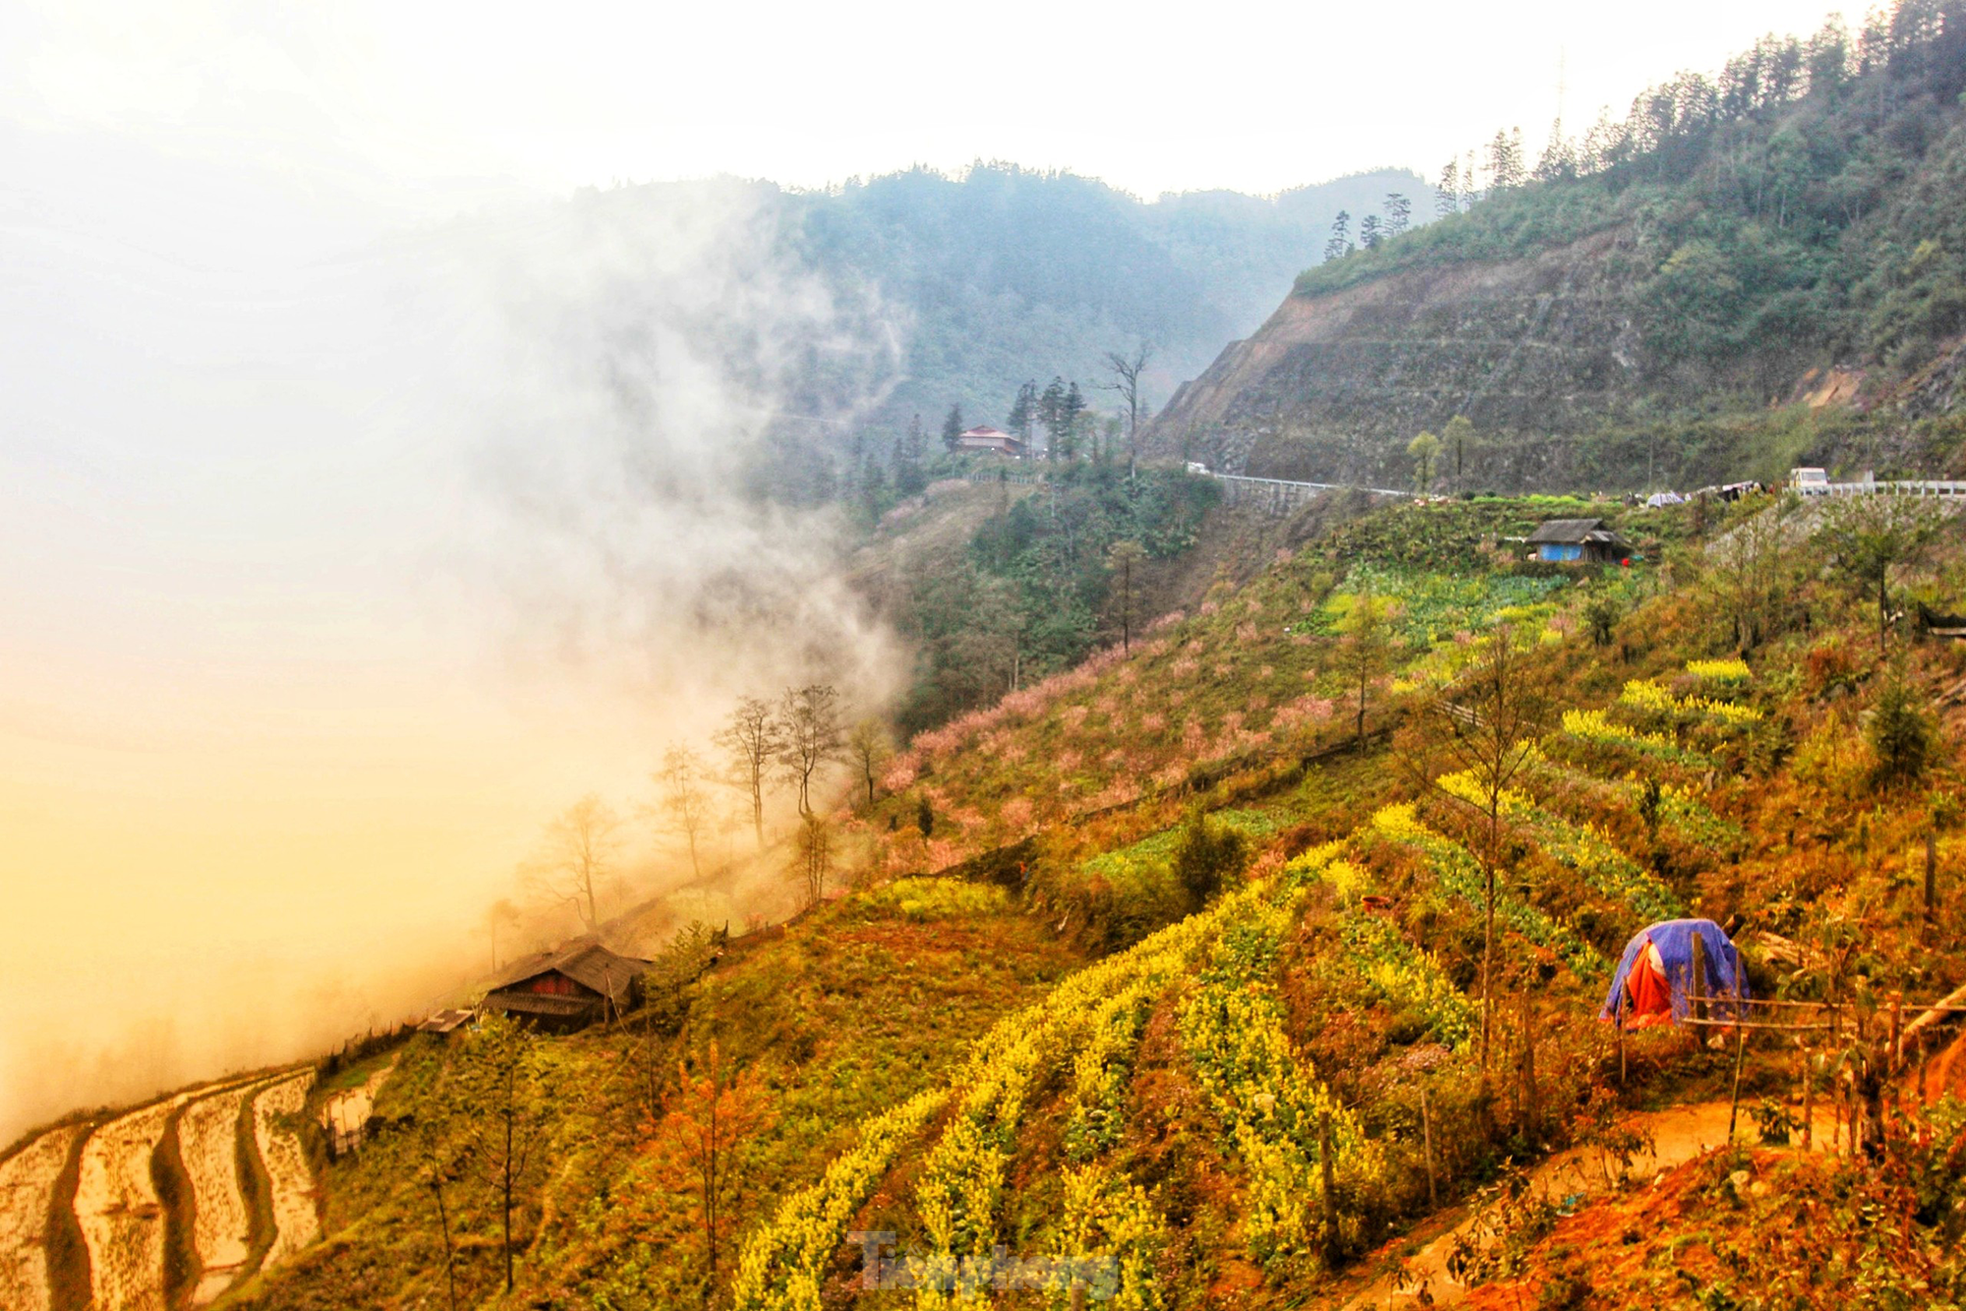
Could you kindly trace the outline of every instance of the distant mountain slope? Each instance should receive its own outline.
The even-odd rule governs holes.
[[[1164,455],[1186,453],[1249,472],[1324,480],[1381,481],[1409,476],[1406,442],[1462,413],[1492,440],[1470,476],[1482,485],[1582,487],[1770,475],[1793,456],[1929,467],[1949,460],[1959,442],[1966,277],[1966,8],[1908,0],[1851,42],[1834,25],[1807,43],[1767,39],[1712,81],[1686,74],[1638,99],[1631,119],[1550,151],[1533,179],[1495,188],[1465,213],[1307,271],[1260,331],[1231,345],[1156,418],[1152,438]],[[1807,399],[1836,411],[1776,436],[1765,419],[1769,406]]]
[[[1345,209],[1356,220],[1381,211],[1388,192],[1419,197],[1424,180],[1405,170],[1370,171],[1263,199],[1224,191],[1171,195],[1147,203],[1090,178],[981,163],[956,179],[922,168],[820,192],[790,192],[768,183],[706,182],[635,187],[587,195],[579,202],[651,231],[661,231],[669,215],[701,202],[727,206],[738,195],[789,265],[842,293],[862,341],[891,340],[893,354],[873,365],[864,350],[849,361],[814,360],[792,389],[829,420],[841,419],[846,402],[871,392],[880,399],[872,412],[852,416],[875,441],[903,432],[916,413],[932,431],[952,404],[972,423],[1002,424],[1021,382],[1061,376],[1087,387],[1106,379],[1104,353],[1150,342],[1158,356],[1148,375],[1149,399],[1158,404],[1178,379],[1197,372],[1228,338],[1251,332],[1271,309],[1276,287],[1319,256],[1335,215]]]
[[[1266,199],[1225,192],[1171,195],[1147,204],[1093,179],[988,164],[956,181],[925,169],[884,177],[831,194],[788,197],[802,211],[808,257],[825,268],[852,268],[913,314],[898,385],[872,423],[899,429],[918,411],[932,424],[954,403],[975,422],[1002,423],[1019,382],[1058,375],[1088,384],[1104,379],[1103,353],[1146,341],[1158,347],[1159,397],[1213,355],[1224,339],[1253,330],[1270,307],[1278,277],[1318,258],[1335,214],[1378,212],[1390,191],[1417,197],[1424,181],[1403,169],[1360,174]]]

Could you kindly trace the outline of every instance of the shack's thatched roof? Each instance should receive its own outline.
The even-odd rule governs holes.
[[[629,1004],[632,982],[651,964],[648,960],[618,955],[590,938],[584,938],[515,963],[490,984],[490,992],[500,992],[550,972],[557,972],[606,997],[618,1007]]]

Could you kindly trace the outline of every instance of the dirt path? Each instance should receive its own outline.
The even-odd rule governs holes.
[[[190,1103],[179,1120],[179,1149],[192,1189],[195,1207],[194,1244],[203,1271],[193,1294],[193,1305],[204,1305],[215,1299],[231,1282],[251,1252],[251,1214],[246,1204],[238,1171],[239,1123],[245,1099],[265,1084],[247,1084],[219,1091]]]
[[[84,1131],[83,1126],[67,1126],[44,1133],[0,1165],[0,1305],[11,1311],[48,1311],[51,1304],[45,1242],[53,1191],[77,1137]]]
[[[293,1129],[277,1123],[277,1118],[301,1112],[316,1073],[311,1069],[266,1086],[254,1097],[252,1105],[255,1139],[269,1179],[275,1237],[260,1266],[270,1271],[316,1238],[319,1226],[315,1184],[302,1146]]]
[[[1629,1176],[1641,1182],[1728,1142],[1729,1102],[1720,1101],[1688,1105],[1633,1116],[1631,1124],[1652,1134],[1653,1150],[1633,1159]],[[1470,1228],[1473,1218],[1456,1211],[1448,1214],[1453,1226],[1440,1231],[1406,1263],[1408,1287],[1398,1288],[1393,1274],[1383,1274],[1343,1302],[1346,1311],[1366,1311],[1419,1305],[1423,1285],[1435,1305],[1452,1306],[1464,1300],[1467,1290],[1447,1275],[1447,1261],[1456,1240]],[[1549,1158],[1531,1173],[1531,1186],[1537,1193],[1562,1199],[1594,1196],[1606,1191],[1602,1169],[1593,1151],[1573,1148]],[[1819,1151],[1830,1150],[1834,1125],[1828,1111],[1819,1109],[1814,1123],[1813,1148]],[[1736,1134],[1752,1137],[1754,1127],[1743,1114]]]

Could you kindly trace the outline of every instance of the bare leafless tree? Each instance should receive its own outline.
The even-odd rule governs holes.
[[[713,821],[711,801],[705,785],[706,769],[701,756],[687,745],[672,743],[665,751],[660,768],[654,777],[660,791],[657,804],[643,812],[655,820],[660,831],[683,841],[691,861],[693,874],[700,878],[699,838],[708,832]]]
[[[751,804],[754,832],[758,849],[763,850],[765,844],[762,823],[764,797],[770,781],[772,767],[782,747],[778,718],[771,703],[761,698],[747,696],[740,699],[714,741],[725,754],[729,770],[728,781],[748,795]]]
[[[797,838],[792,871],[800,886],[803,906],[810,907],[823,899],[832,863],[832,831],[826,821],[818,815],[806,813],[803,819]]]
[[[1107,369],[1116,378],[1113,383],[1099,384],[1102,389],[1116,391],[1126,404],[1128,414],[1127,433],[1129,460],[1129,476],[1136,470],[1138,458],[1138,416],[1141,398],[1139,383],[1140,376],[1153,356],[1152,346],[1142,342],[1131,355],[1118,352],[1107,352]]]
[[[810,798],[812,781],[820,768],[839,757],[842,741],[838,691],[829,684],[809,684],[799,688],[788,688],[781,704],[778,720],[779,761],[796,789],[799,815],[807,818],[813,813]]]
[[[589,933],[599,928],[598,893],[613,867],[618,848],[619,815],[597,796],[589,793],[548,824],[538,853],[520,869],[526,882],[543,900],[562,901],[573,906]]]
[[[1433,695],[1423,707],[1422,722],[1401,756],[1422,782],[1478,818],[1481,837],[1477,851],[1484,878],[1481,1062],[1486,1071],[1492,1031],[1494,932],[1498,869],[1503,853],[1506,796],[1548,725],[1549,700],[1546,682],[1508,625],[1498,625],[1483,643],[1475,659],[1459,681]],[[1457,772],[1472,782],[1472,788],[1441,789],[1439,780]]]
[[[501,1243],[505,1291],[509,1294],[514,1286],[513,1212],[527,1189],[548,1124],[546,1069],[539,1041],[527,1030],[496,1011],[484,1017],[467,1040],[459,1059],[460,1105],[471,1107],[472,1115],[464,1117],[471,1135],[471,1157],[495,1194],[501,1218]]]
[[[1121,540],[1112,544],[1107,553],[1106,564],[1110,581],[1114,586],[1114,605],[1122,631],[1123,652],[1130,652],[1131,630],[1138,618],[1139,598],[1139,574],[1147,558],[1146,550],[1137,541]]]
[[[866,790],[867,804],[871,806],[875,799],[875,776],[878,768],[891,752],[891,741],[885,724],[877,717],[867,716],[857,721],[848,735],[847,754],[854,767],[862,776]]]
[[[501,930],[515,929],[520,923],[521,915],[518,907],[509,899],[500,898],[485,910],[482,922],[490,941],[491,967],[496,972],[500,961],[499,944]]]

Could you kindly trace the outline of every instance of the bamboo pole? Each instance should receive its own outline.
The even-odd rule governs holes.
[[[1692,936],[1691,961],[1691,974],[1689,994],[1692,1010],[1691,1018],[1703,1022],[1707,1019],[1706,996],[1706,955],[1704,939],[1695,932]]]
[[[1319,1111],[1319,1147],[1327,1253],[1335,1257],[1338,1246],[1338,1230],[1332,1158],[1332,1141],[1329,1109]]]
[[[1627,1054],[1625,1034],[1627,1013],[1629,1001],[1626,988],[1621,984],[1619,992],[1619,1000],[1615,1010],[1615,1022],[1617,1037],[1621,1088],[1627,1080]]]
[[[1740,1096],[1740,1091],[1744,1062],[1746,1026],[1737,1024],[1737,1050],[1733,1075],[1729,1127],[1729,1144],[1733,1143],[1736,1129]]]
[[[1421,1110],[1422,1116],[1424,1157],[1429,1187],[1430,1206],[1438,1210],[1438,1197],[1430,1118],[1430,1107],[1427,1089],[1423,1084],[1421,1088]]]
[[[1802,1045],[1803,1109],[1803,1144],[1805,1152],[1813,1147],[1813,1088],[1814,1082],[1813,1045],[1805,1041]]]

